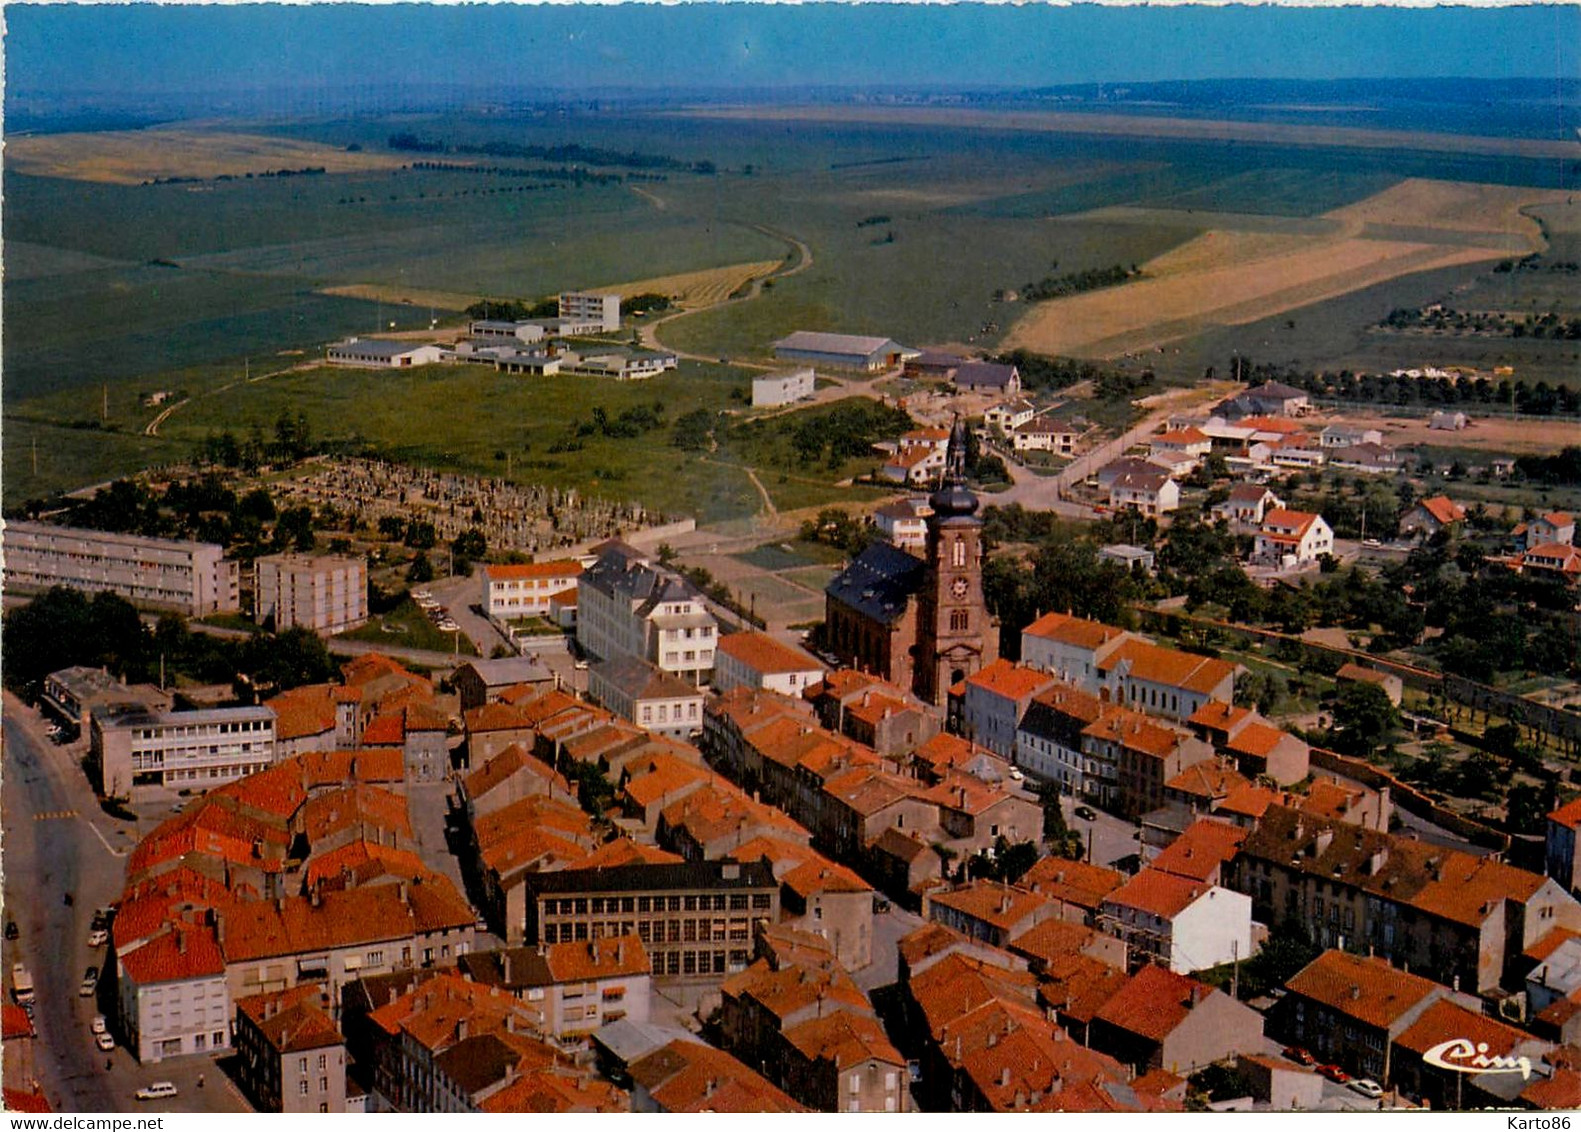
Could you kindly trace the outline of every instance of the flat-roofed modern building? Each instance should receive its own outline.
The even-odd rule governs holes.
[[[802,367],[792,371],[775,373],[753,378],[752,407],[775,407],[790,404],[814,394],[816,385],[816,376],[813,367]]]
[[[154,712],[134,707],[106,709],[91,716],[89,760],[101,795],[118,798],[159,798],[169,791],[186,789],[199,793],[267,768],[276,759],[275,711],[266,705],[181,712]]]
[[[584,567],[575,558],[519,564],[490,564],[480,568],[484,612],[492,621],[507,623],[517,618],[548,615],[550,597],[577,588]]]
[[[239,564],[224,557],[224,549],[216,544],[154,538],[25,521],[7,523],[3,538],[6,589],[13,592],[37,592],[60,584],[90,593],[113,592],[140,606],[177,611],[192,616],[239,609]]]
[[[569,292],[558,295],[558,311],[561,319],[580,320],[599,323],[602,331],[614,331],[620,329],[621,321],[620,307],[621,295],[617,293]]]
[[[778,921],[780,886],[766,862],[701,861],[681,863],[637,864],[595,869],[570,869],[533,875],[528,880],[526,939],[549,944],[639,935],[651,961],[653,978],[722,975],[746,969],[752,957],[754,925]]]
[[[329,635],[356,628],[368,620],[366,561],[361,557],[282,554],[257,559],[254,621],[264,625],[272,616],[275,632],[299,626]]]

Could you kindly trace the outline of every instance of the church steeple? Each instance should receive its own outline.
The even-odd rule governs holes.
[[[941,486],[930,496],[930,504],[935,514],[940,517],[969,516],[976,513],[980,502],[966,487],[967,432],[964,420],[958,414],[954,420],[947,446],[946,461]]]
[[[929,499],[932,507],[924,556],[925,573],[917,599],[917,641],[913,673],[913,690],[924,700],[940,705],[952,685],[982,668],[997,656],[997,625],[987,612],[982,592],[982,521],[976,517],[980,502],[966,486],[967,425],[957,415],[949,437],[943,481]]]

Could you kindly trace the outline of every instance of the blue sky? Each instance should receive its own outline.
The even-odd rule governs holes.
[[[1115,6],[699,3],[664,5],[199,5],[7,5],[6,80],[16,91],[34,94],[344,87],[404,83],[508,88],[878,86],[1013,86],[1203,78],[1576,77],[1581,46],[1581,8],[1566,4],[1507,7],[1119,7]]]

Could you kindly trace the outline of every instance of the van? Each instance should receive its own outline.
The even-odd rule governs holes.
[[[134,1096],[139,1101],[171,1098],[177,1096],[178,1090],[175,1084],[169,1081],[157,1081],[137,1090]]]

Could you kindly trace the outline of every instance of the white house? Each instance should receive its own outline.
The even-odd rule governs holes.
[[[631,655],[613,659],[594,663],[589,670],[589,697],[610,711],[646,730],[684,740],[701,731],[704,690]]]
[[[1564,512],[1551,512],[1529,520],[1521,527],[1516,527],[1516,536],[1524,535],[1526,549],[1552,544],[1573,544],[1576,524],[1573,516]]]
[[[877,508],[874,513],[874,521],[877,528],[886,540],[896,547],[908,550],[921,549],[926,543],[927,519],[933,512],[927,498],[919,496],[891,501]]]
[[[1440,411],[1433,412],[1429,422],[1429,428],[1433,430],[1456,431],[1465,429],[1470,423],[1469,419],[1465,413],[1457,411]]]
[[[1270,508],[1283,508],[1284,502],[1264,485],[1245,483],[1233,485],[1227,498],[1210,509],[1211,514],[1217,518],[1231,523],[1252,526],[1259,526]]]
[[[791,371],[769,374],[754,378],[752,388],[752,407],[776,407],[790,404],[802,399],[812,397],[815,391],[816,375],[813,367],[802,367]]]
[[[1403,463],[1396,450],[1381,445],[1362,443],[1335,451],[1329,461],[1334,468],[1373,474],[1387,474],[1399,471]]]
[[[984,412],[984,424],[991,428],[997,428],[1006,434],[1033,419],[1037,412],[1035,405],[1024,397],[995,404]]]
[[[1135,506],[1144,515],[1154,516],[1177,510],[1179,505],[1179,488],[1167,471],[1160,469],[1155,472],[1127,472],[1116,478],[1109,490],[1109,506],[1116,511]]]
[[[1336,423],[1326,427],[1320,434],[1320,446],[1325,449],[1334,449],[1350,447],[1359,444],[1381,445],[1383,438],[1382,430]]]
[[[1251,953],[1251,897],[1222,887],[1150,868],[1144,870],[1104,898],[1096,923],[1100,931],[1126,941],[1131,957],[1151,959],[1181,975],[1246,958]]]
[[[1319,556],[1333,551],[1333,536],[1331,528],[1319,514],[1276,508],[1267,512],[1254,544],[1253,561],[1279,566],[1306,566],[1316,561]]]
[[[825,667],[803,651],[780,642],[764,633],[748,631],[726,635],[719,639],[716,655],[714,687],[722,693],[739,686],[776,692],[799,698],[805,688],[822,680]]]
[[[434,364],[443,360],[446,351],[441,346],[415,344],[411,342],[379,339],[364,339],[354,337],[326,348],[326,361],[331,364],[375,368],[398,368]]]
[[[1168,468],[1176,474],[1188,473],[1210,452],[1212,445],[1211,438],[1197,428],[1190,427],[1183,429],[1167,431],[1151,438],[1149,459]]]
[[[643,553],[623,543],[607,543],[600,546],[598,559],[578,579],[577,640],[584,651],[605,660],[626,656],[643,659],[668,672],[679,674],[695,684],[714,667],[717,624],[702,595],[690,582],[668,571],[653,567]]]
[[[1014,450],[1018,452],[1033,450],[1048,451],[1061,456],[1072,456],[1081,431],[1070,422],[1050,417],[1039,417],[1020,425],[1011,433]]]
[[[1312,447],[1304,436],[1291,436],[1271,448],[1270,463],[1277,467],[1304,469],[1321,468],[1329,458],[1327,453],[1322,447]]]

